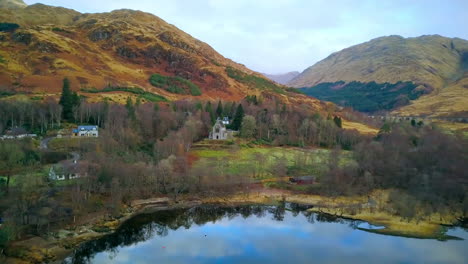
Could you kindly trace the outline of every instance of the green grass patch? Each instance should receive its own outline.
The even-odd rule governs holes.
[[[141,88],[137,87],[124,87],[112,86],[108,86],[103,89],[100,90],[95,88],[82,88],[81,90],[82,92],[93,93],[118,92],[126,92],[134,94],[148,101],[153,102],[166,102],[168,101],[165,97],[149,92],[146,91]]]
[[[298,88],[289,87],[285,89],[287,90],[286,91],[293,93],[299,94],[303,94],[306,95],[306,93],[299,89]]]
[[[231,67],[227,67],[226,72],[229,77],[247,85],[251,88],[254,89],[270,90],[275,92],[278,93],[284,94],[285,90],[280,87],[273,82],[266,79],[267,78],[263,78],[253,75],[251,75],[235,69]]]
[[[165,76],[158,74],[152,74],[149,80],[150,84],[156,87],[161,88],[169,92],[177,94],[189,94],[194,96],[198,96],[202,94],[200,88],[195,84],[190,81],[180,77]]]
[[[3,56],[0,55],[0,62],[1,64],[5,64],[6,62],[6,61]]]
[[[15,174],[10,177],[10,184],[9,182],[10,187],[14,187],[18,186],[18,182],[19,182],[21,177],[25,177],[28,176],[40,178],[43,177],[44,179],[47,175],[46,169],[49,167],[45,166],[38,169],[38,168],[25,167],[22,171]],[[7,181],[7,177],[5,176],[0,176],[0,187],[5,186]]]
[[[262,147],[254,146],[252,147],[244,147],[229,149],[211,149],[205,148],[193,150],[192,153],[199,158],[194,165],[200,167],[213,169],[219,171],[219,173],[238,174],[246,174],[251,175],[257,179],[265,179],[277,177],[275,167],[281,160],[286,163],[287,176],[295,176],[314,175],[319,177],[325,173],[327,169],[327,162],[330,151],[325,149],[307,149],[293,148],[271,147]],[[351,152],[343,152],[342,158],[339,164],[344,165],[352,161]]]

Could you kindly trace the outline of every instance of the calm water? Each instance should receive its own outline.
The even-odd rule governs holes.
[[[305,212],[303,207],[291,203],[284,206],[248,206],[232,208],[224,208],[204,206],[190,209],[166,211],[137,216],[126,223],[115,233],[98,240],[87,243],[78,250],[75,255],[67,259],[64,263],[223,263],[468,263],[468,232],[461,228],[448,229],[447,234],[464,239],[443,241],[380,235],[364,231],[359,228],[377,228],[362,222],[339,219],[323,215]]]

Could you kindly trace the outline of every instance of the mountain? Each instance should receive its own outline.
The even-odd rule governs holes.
[[[286,85],[287,83],[300,74],[301,73],[297,71],[294,71],[290,72],[282,74],[267,74],[263,73],[263,75],[269,79],[274,81],[280,84]]]
[[[324,100],[326,96],[333,98],[332,102],[360,108],[359,98],[364,98],[367,102],[371,101],[378,106],[382,105],[387,106],[377,110],[393,110],[395,114],[406,115],[414,115],[451,116],[464,114],[468,100],[468,41],[457,38],[448,38],[436,35],[406,38],[398,36],[381,37],[343,50],[332,54],[325,59],[310,67],[287,84],[294,87],[308,87],[305,91],[309,94]],[[319,85],[325,91],[318,91],[315,86]],[[378,91],[383,91],[384,96]]]
[[[108,13],[82,14],[74,10],[38,4],[27,6],[20,0],[0,0],[0,96],[20,93],[35,98],[58,97],[65,77],[69,78],[72,89],[92,100],[100,100],[104,98],[124,103],[127,96],[137,95],[149,100],[171,100],[195,97],[202,99],[210,99],[239,100],[248,95],[270,94],[288,103],[295,104],[307,103],[308,107],[320,109],[325,104],[297,93],[289,93],[285,87],[268,80],[264,76],[222,56],[207,44],[194,38],[176,27],[149,13],[131,10],[116,10]]]
[[[0,2],[0,8],[23,8],[27,6],[22,0],[5,0]]]

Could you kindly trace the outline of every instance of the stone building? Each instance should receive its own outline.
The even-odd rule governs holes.
[[[222,119],[222,120],[218,118],[212,129],[212,130],[209,135],[209,139],[218,140],[225,140],[233,138],[233,137],[237,131],[230,130],[226,128],[226,125],[230,123],[229,122],[227,118]]]

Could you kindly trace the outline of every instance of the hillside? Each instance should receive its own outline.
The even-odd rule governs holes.
[[[181,99],[193,96],[202,99],[240,100],[247,95],[257,95],[261,93],[270,93],[289,102],[306,103],[312,108],[321,108],[322,104],[317,100],[298,94],[287,92],[284,87],[267,80],[264,76],[249,69],[222,56],[207,44],[196,39],[172,25],[151,14],[139,11],[127,10],[118,10],[107,13],[83,14],[70,9],[39,4],[27,6],[20,0],[0,0],[0,91],[5,95],[21,93],[36,97],[57,96],[61,90],[63,77],[69,77],[72,89],[93,100],[100,100],[104,97],[123,103],[128,95],[145,94],[154,99],[163,98],[170,100]]]
[[[285,85],[301,73],[297,71],[293,71],[291,72],[290,72],[282,74],[267,74],[263,73],[263,75],[269,79],[281,84]]]
[[[336,89],[330,89],[330,95],[335,96],[339,93],[338,82],[343,81],[347,83],[355,81],[362,83],[375,82],[379,84],[395,84],[399,82],[410,82],[416,85],[415,89],[405,89],[390,100],[405,99],[408,104],[397,109],[394,113],[408,115],[456,115],[466,110],[465,105],[468,101],[468,92],[467,88],[468,76],[468,41],[456,38],[447,38],[436,35],[413,38],[405,38],[398,36],[381,37],[362,44],[357,45],[332,54],[328,57],[307,69],[287,84],[296,87],[313,87],[322,83],[329,83]],[[360,93],[357,89],[355,95],[366,96],[366,93]],[[333,102],[340,103],[339,99]],[[380,100],[374,103],[381,104]],[[419,94],[416,98],[413,94]]]

